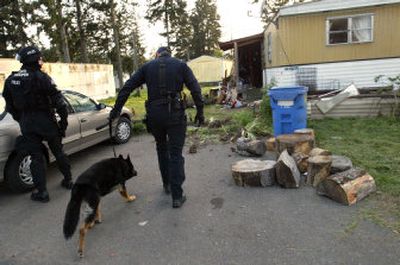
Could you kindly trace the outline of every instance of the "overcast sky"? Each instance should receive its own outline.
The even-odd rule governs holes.
[[[251,4],[252,0],[217,0],[218,13],[220,16],[220,22],[222,34],[220,41],[229,41],[229,40],[243,37],[263,32],[263,25],[260,18],[260,4]],[[147,8],[147,0],[138,0],[139,4],[138,13],[137,15],[140,29],[143,36],[142,40],[146,50],[146,58],[153,54],[158,47],[166,44],[166,40],[158,35],[159,33],[164,31],[161,23],[156,23],[156,25],[151,25],[144,18]],[[190,10],[194,7],[195,0],[186,0]]]

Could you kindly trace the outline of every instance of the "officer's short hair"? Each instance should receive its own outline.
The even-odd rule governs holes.
[[[163,47],[159,47],[156,52],[157,56],[158,56],[167,55],[165,54],[171,55],[171,51],[169,47],[165,46],[161,46]]]
[[[21,48],[17,54],[15,58],[23,64],[27,64],[37,62],[42,56],[41,52],[40,51],[37,47],[33,46],[26,46],[28,47]]]

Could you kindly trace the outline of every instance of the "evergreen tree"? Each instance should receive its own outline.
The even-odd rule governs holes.
[[[149,0],[149,7],[145,18],[149,20],[149,22],[154,23],[160,20],[164,22],[165,32],[161,33],[160,36],[166,37],[168,46],[172,47],[176,41],[176,33],[181,24],[181,17],[187,16],[185,8],[186,8],[186,2],[183,0]]]
[[[191,23],[193,28],[192,49],[192,56],[197,57],[203,55],[214,55],[219,48],[218,41],[221,35],[220,26],[218,21],[220,17],[218,16],[215,0],[197,0],[195,4],[195,8],[192,12],[191,19]]]
[[[29,10],[29,6],[22,0],[3,0],[0,4],[0,57],[14,57],[18,50],[23,46],[30,44],[30,41],[24,29],[28,28],[27,27],[27,14]]]
[[[186,60],[190,60],[191,56],[190,57],[191,45],[191,40],[193,36],[193,31],[192,27],[190,23],[190,18],[187,12],[185,11],[186,7],[186,2],[182,1],[177,1],[178,9],[181,10],[181,14],[176,20],[172,21],[171,26],[173,30],[172,36],[172,40],[170,46],[175,52],[175,57]]]
[[[72,23],[73,15],[71,8],[67,0],[36,0],[31,3],[33,10],[30,22],[31,25],[37,26],[38,31],[43,33],[50,39],[50,49],[42,50],[47,61],[53,61],[72,62],[77,52],[74,44],[78,37],[76,29]]]
[[[79,32],[80,55],[80,62],[84,63],[88,63],[89,62],[87,50],[86,39],[85,30],[83,26],[83,17],[82,12],[81,5],[83,1],[81,0],[74,0],[76,9],[76,16],[77,24]]]

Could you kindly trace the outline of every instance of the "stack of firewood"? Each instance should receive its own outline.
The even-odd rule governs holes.
[[[279,157],[277,161],[263,161],[247,159],[235,163],[232,167],[232,174],[236,184],[240,186],[269,186],[276,183],[285,188],[298,188],[302,185],[308,185],[314,187],[319,195],[323,195],[346,205],[351,205],[364,198],[370,193],[375,191],[376,187],[374,179],[364,170],[354,167],[350,159],[343,156],[332,155],[330,151],[315,147],[315,135],[313,129],[301,129],[292,134],[281,135],[275,138],[270,138],[265,142],[267,151],[274,151],[278,153]]]

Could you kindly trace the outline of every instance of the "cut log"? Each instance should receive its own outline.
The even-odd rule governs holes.
[[[308,162],[307,179],[307,184],[312,186],[316,188],[318,184],[325,179],[330,175],[330,171],[332,160],[333,159],[329,156],[316,156],[308,158]]]
[[[347,157],[343,156],[333,155],[332,158],[331,174],[333,174],[345,171],[353,167],[352,161]]]
[[[276,138],[274,137],[270,137],[272,138],[268,138],[266,142],[266,147],[267,151],[276,151]]]
[[[295,161],[298,168],[301,173],[303,173],[307,172],[308,168],[308,158],[310,157],[302,153],[294,153],[292,156]]]
[[[276,162],[268,160],[261,161],[259,160],[248,159],[242,160],[237,162],[232,165],[232,175],[236,185],[241,186],[272,186],[275,182],[275,166]]]
[[[261,156],[265,154],[266,150],[266,146],[264,142],[259,140],[251,140],[247,138],[242,137],[237,140],[237,150],[240,151],[244,151],[254,156]]]
[[[307,128],[303,128],[305,129],[298,129],[293,132],[296,134],[298,134],[309,135],[315,139],[315,134],[313,129]]]
[[[318,148],[313,148],[310,153],[310,157],[315,156],[329,156],[333,154],[329,151],[324,149]]]
[[[361,200],[371,193],[376,191],[376,185],[374,179],[364,170],[356,168],[352,168],[343,172],[338,173],[330,176],[324,180],[318,185],[317,190],[318,194],[326,196],[340,203],[347,205],[351,205]]]
[[[296,153],[302,153],[306,155],[309,155],[310,151],[314,148],[314,137],[304,134],[283,134],[285,135],[280,135],[276,137],[276,144],[278,152],[280,153],[287,149],[287,150],[290,155]]]
[[[284,150],[281,154],[277,162],[275,167],[276,169],[276,179],[279,185],[286,188],[298,188],[300,184],[300,173],[297,167],[295,160],[291,157],[287,151],[288,150]]]

